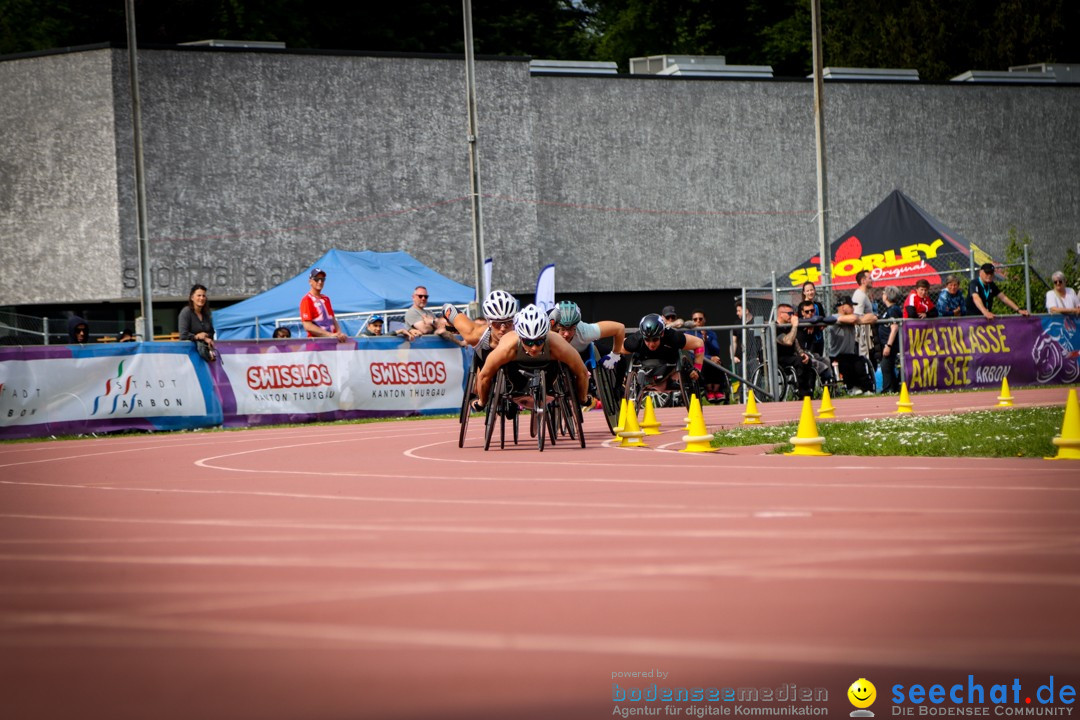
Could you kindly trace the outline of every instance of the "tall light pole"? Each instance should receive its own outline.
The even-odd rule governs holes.
[[[817,185],[817,208],[821,285],[828,285],[830,281],[829,274],[830,266],[828,220],[827,171],[825,141],[823,75],[822,43],[821,36],[821,15],[820,0],[812,0],[812,28],[814,95],[814,108],[816,147]]]
[[[477,302],[482,302],[487,294],[483,269],[484,259],[484,248],[481,197],[477,141],[478,129],[475,86],[475,60],[474,55],[471,0],[463,0],[468,120],[468,133],[467,137],[469,152],[470,189],[472,216],[474,262]]]
[[[136,30],[134,0],[125,0],[129,65],[129,74],[132,101],[133,137],[137,209],[139,272],[141,292],[141,309],[143,321],[142,335],[144,340],[150,341],[154,340],[153,325],[152,293],[150,282],[150,263],[148,242],[144,163],[141,124],[141,105],[138,76]]]

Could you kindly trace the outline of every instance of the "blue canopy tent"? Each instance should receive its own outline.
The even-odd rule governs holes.
[[[405,308],[411,306],[413,289],[420,284],[428,288],[429,294],[428,307],[438,307],[447,302],[458,305],[470,303],[476,297],[473,288],[453,281],[429,268],[405,252],[344,251],[331,249],[302,273],[267,291],[212,313],[218,340],[255,339],[257,323],[259,338],[271,338],[277,319],[298,316],[300,301],[310,289],[308,281],[311,268],[318,267],[327,273],[326,293],[331,299],[335,314]],[[360,329],[344,326],[345,331]]]

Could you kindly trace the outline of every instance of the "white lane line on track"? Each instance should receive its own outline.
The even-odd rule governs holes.
[[[182,439],[168,436],[159,436],[153,439],[151,444],[143,444],[133,447],[116,447],[101,451],[36,459],[0,464],[0,468],[10,467],[68,460],[75,460],[117,454],[154,450],[181,449],[187,447],[205,450],[208,445],[230,445],[261,442],[264,450],[275,450],[278,445],[266,445],[266,435],[256,436],[254,428],[251,435],[240,432],[230,433],[209,433],[196,437],[186,436]],[[399,424],[392,431],[373,435],[365,431],[364,435],[358,435],[354,429],[348,437],[339,439],[343,441],[355,439],[381,439],[413,436],[420,433],[403,433]],[[307,430],[302,434],[290,435],[289,440],[308,438],[327,440],[327,433]],[[96,445],[120,443],[123,438],[95,438],[97,439],[77,442]],[[47,443],[36,445],[44,450],[53,450],[62,449]],[[435,434],[435,430],[422,434]]]
[[[301,623],[183,618],[143,618],[101,613],[26,613],[20,620],[29,624],[147,632],[281,638],[321,644],[332,643],[341,646],[367,646],[448,648],[501,653],[526,652],[561,653],[581,655],[628,655],[646,658],[669,657],[800,665],[886,666],[919,669],[930,667],[967,671],[977,659],[979,669],[1012,672],[1018,663],[1053,656],[1077,657],[1077,650],[1067,637],[1055,642],[986,638],[980,639],[945,637],[904,639],[884,647],[868,648],[865,643],[840,644],[787,642],[762,640],[742,641],[643,636],[625,636],[428,629],[321,623]],[[19,638],[8,637],[4,644],[21,642]],[[163,648],[168,646],[168,638],[160,637]]]
[[[170,520],[155,518],[89,518],[51,516],[41,517],[23,516],[23,519],[78,521],[96,523],[142,524],[297,530],[305,529],[326,532],[338,530],[350,532],[435,535],[572,537],[583,538],[645,538],[826,540],[859,541],[955,542],[970,536],[970,530],[939,528],[917,531],[884,531],[874,527],[843,529],[815,528],[786,528],[772,524],[769,529],[743,528],[657,528],[625,527],[604,528],[592,527],[532,527],[515,519],[513,525],[455,524],[451,519],[439,524],[429,522],[409,523],[395,520],[385,521],[323,522],[278,520],[248,521],[224,519]],[[15,559],[15,555],[7,554],[4,558]],[[41,555],[45,560],[52,556]]]

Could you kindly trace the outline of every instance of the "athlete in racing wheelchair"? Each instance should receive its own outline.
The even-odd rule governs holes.
[[[488,356],[476,379],[477,398],[473,409],[487,411],[485,445],[487,450],[496,419],[500,419],[505,440],[505,422],[510,419],[514,424],[516,441],[517,416],[521,409],[532,411],[531,428],[538,440],[539,449],[543,451],[545,434],[554,442],[558,430],[563,427],[584,446],[579,405],[592,406],[596,401],[588,392],[588,374],[580,355],[562,337],[550,332],[550,324],[546,314],[534,305],[527,305],[514,318],[514,332],[507,333]]]
[[[650,314],[643,317],[639,324],[639,334],[628,337],[624,344],[625,349],[633,354],[630,367],[626,375],[624,396],[634,403],[635,410],[640,410],[647,393],[654,393],[654,403],[659,405],[678,404],[689,406],[689,394],[701,394],[697,384],[701,371],[704,358],[704,343],[701,338],[665,327],[663,318],[657,314]],[[693,362],[688,359],[684,351],[692,352]]]

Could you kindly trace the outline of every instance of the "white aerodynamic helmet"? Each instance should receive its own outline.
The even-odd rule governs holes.
[[[545,338],[550,328],[550,324],[545,313],[534,304],[530,304],[520,310],[514,317],[514,328],[519,337],[526,340],[536,340]]]
[[[506,320],[514,317],[520,307],[519,302],[514,296],[507,292],[502,290],[493,290],[487,296],[482,305],[485,318],[489,320]]]

